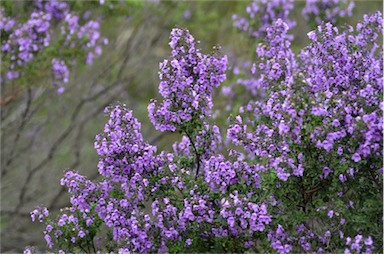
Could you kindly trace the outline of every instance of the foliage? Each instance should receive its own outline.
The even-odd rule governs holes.
[[[45,78],[51,78],[53,85],[57,87],[59,94],[63,93],[70,77],[70,71],[74,68],[92,64],[95,58],[102,54],[102,48],[108,44],[108,39],[101,35],[101,17],[119,11],[126,11],[128,7],[136,4],[130,1],[111,2],[99,1],[76,1],[70,2],[54,0],[47,1],[43,0],[36,0],[28,2],[22,2],[2,1],[0,9],[0,20],[2,72],[6,86],[16,85],[22,87],[36,85],[30,80],[38,81]],[[89,8],[94,9],[97,7],[93,15]],[[114,5],[118,6],[117,11],[114,11]],[[21,8],[25,11],[20,12]]]
[[[162,132],[181,132],[181,140],[172,144],[173,151],[158,151],[157,147],[146,142],[141,133],[141,124],[124,104],[108,107],[104,112],[110,116],[103,133],[96,137],[95,148],[99,156],[98,170],[103,179],[92,182],[75,171],[67,171],[60,184],[66,186],[71,196],[71,207],[63,209],[58,218],[51,218],[45,208],[38,208],[31,213],[32,219],[46,223],[45,239],[49,248],[61,253],[68,252],[237,252],[286,253],[291,252],[310,253],[369,253],[382,251],[383,113],[383,50],[379,43],[383,27],[382,13],[369,14],[355,27],[338,28],[330,23],[323,23],[308,34],[311,43],[297,54],[292,49],[288,23],[272,15],[262,27],[261,43],[256,46],[256,56],[248,66],[249,81],[232,84],[230,89],[224,90],[229,102],[227,109],[235,114],[229,118],[227,126],[217,126],[212,112],[214,90],[226,80],[227,60],[216,46],[211,54],[203,54],[188,29],[174,28],[170,36],[171,57],[160,64],[159,79],[159,91],[163,101],[152,100],[148,106],[148,115],[155,128]],[[251,18],[256,17],[259,6],[252,9]],[[246,95],[239,101],[237,93],[245,91]],[[25,253],[34,252],[34,248],[26,248]]]

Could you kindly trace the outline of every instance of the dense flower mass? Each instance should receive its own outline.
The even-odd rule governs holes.
[[[354,1],[350,0],[306,0],[306,4],[302,12],[304,18],[308,21],[313,20],[319,25],[324,22],[329,22],[336,23],[337,18],[341,17],[352,16],[352,11],[354,7]]]
[[[180,29],[173,29],[171,33],[171,40],[170,44],[172,51],[172,59],[163,61],[160,65],[159,77],[161,81],[159,87],[159,91],[163,98],[163,102],[156,106],[156,100],[149,104],[148,109],[150,118],[157,130],[164,131],[175,131],[177,127],[181,127],[195,118],[203,118],[210,115],[212,107],[212,97],[213,89],[219,85],[226,77],[225,72],[226,68],[227,58],[207,55],[201,53],[199,49],[195,47],[195,39],[190,35],[188,30]]]
[[[382,171],[382,160],[383,118],[380,106],[383,102],[379,94],[383,93],[383,67],[382,53],[376,54],[379,49],[376,39],[382,30],[382,13],[364,16],[364,21],[344,32],[340,32],[337,28],[328,23],[309,33],[312,43],[300,53],[300,64],[298,68],[289,68],[296,65],[292,52],[287,48],[278,48],[271,40],[266,48],[272,53],[264,54],[265,47],[258,47],[257,52],[262,59],[258,69],[264,74],[263,81],[267,90],[264,100],[250,102],[241,109],[242,114],[234,119],[233,125],[229,128],[227,137],[234,145],[243,147],[249,160],[256,161],[256,165],[273,171],[277,178],[276,187],[286,189],[295,188],[295,182],[305,176],[317,182],[309,191],[321,192],[321,186],[333,186],[334,194],[328,193],[331,203],[326,203],[338,210],[337,215],[350,216],[351,211],[346,212],[344,207],[350,207],[358,213],[364,213],[364,205],[357,207],[346,195],[350,186],[357,185],[358,179],[364,179],[380,186]],[[267,68],[263,58],[267,58],[270,63],[279,64],[278,57],[291,56],[285,59],[284,67]],[[308,215],[308,202],[304,195],[301,206]],[[339,227],[340,234],[344,235],[351,228]],[[288,251],[279,244],[275,249],[282,253]],[[335,210],[328,211],[328,217],[332,219]],[[370,230],[364,231],[357,229],[361,234],[370,234]],[[379,220],[379,210],[375,210],[375,219]],[[349,225],[358,228],[358,224],[349,221]],[[360,191],[356,190],[353,195],[364,195]],[[303,185],[298,191],[307,191]],[[270,39],[282,38],[273,35]],[[309,247],[308,250],[319,251]],[[333,226],[328,229],[332,232]],[[375,197],[381,192],[376,192]]]
[[[52,15],[52,17],[58,20],[62,20],[65,16],[66,14],[70,12],[70,9],[68,3],[63,1],[57,0],[51,0],[47,1],[41,0],[34,0],[34,4],[39,11],[43,11]]]
[[[309,34],[313,44],[301,52],[301,59],[309,67],[304,75],[306,86],[305,92],[310,96],[315,103],[321,101],[321,104],[307,105],[313,117],[319,117],[324,125],[324,129],[315,129],[311,138],[315,142],[317,147],[322,148],[329,152],[333,149],[338,150],[339,155],[346,153],[351,154],[351,159],[357,163],[363,158],[380,155],[381,149],[383,125],[382,118],[382,111],[379,106],[383,100],[378,95],[383,93],[383,57],[372,57],[379,48],[376,39],[381,32],[383,20],[380,12],[370,16],[364,16],[364,21],[356,26],[356,32],[351,26],[348,32],[340,33],[337,28],[328,23]],[[347,136],[348,142],[339,142]],[[322,56],[315,59],[314,55],[318,55]],[[328,75],[326,80],[324,74]]]
[[[73,171],[68,171],[60,182],[70,193],[71,207],[64,209],[56,219],[50,219],[48,210],[40,207],[31,213],[32,219],[46,222],[45,237],[48,248],[69,251],[128,253],[133,252],[196,252],[329,253],[370,253],[382,251],[382,247],[383,119],[383,49],[379,44],[383,29],[382,14],[378,12],[364,17],[360,23],[342,30],[327,22],[307,34],[311,43],[295,55],[288,35],[289,25],[282,19],[276,19],[265,28],[263,42],[256,46],[256,61],[250,64],[258,96],[248,96],[247,100],[237,101],[241,106],[236,114],[230,117],[224,141],[211,113],[213,92],[225,79],[227,58],[218,54],[206,55],[196,48],[193,36],[185,29],[172,29],[171,38],[172,59],[161,62],[159,92],[163,98],[163,102],[152,101],[148,107],[149,117],[157,131],[181,131],[180,140],[172,145],[172,151],[158,151],[157,147],[146,142],[141,133],[141,124],[124,104],[108,107],[104,112],[110,116],[103,133],[96,136],[95,148],[99,156],[98,170],[102,179],[94,182]],[[64,68],[56,68],[57,77],[65,78]],[[77,21],[73,17],[66,20],[75,26]],[[33,249],[28,248],[25,253],[32,253]]]
[[[268,27],[277,19],[281,19],[291,28],[295,26],[296,22],[293,20],[289,19],[289,15],[293,8],[293,0],[274,0],[270,1],[266,0],[254,0],[248,5],[246,10],[249,17],[239,17],[236,15],[233,16],[234,26],[237,28],[253,37],[260,38],[264,38],[266,35]]]

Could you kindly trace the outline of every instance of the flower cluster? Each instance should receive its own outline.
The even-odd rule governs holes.
[[[130,209],[135,209],[137,204],[141,202],[145,199],[145,195],[144,191],[149,183],[149,178],[152,174],[156,174],[156,171],[162,163],[161,159],[156,154],[157,148],[144,142],[142,135],[140,131],[141,125],[132,115],[132,111],[127,110],[123,105],[119,105],[112,108],[107,108],[105,112],[110,114],[110,119],[106,125],[103,134],[96,137],[95,148],[101,158],[98,165],[99,171],[101,175],[110,179],[114,184],[119,183],[121,184],[120,188],[129,202]]]
[[[346,238],[346,244],[349,248],[346,249],[344,253],[349,254],[356,252],[359,253],[361,252],[366,253],[373,253],[372,251],[372,247],[373,243],[372,239],[370,236],[365,239],[364,238],[362,235],[357,235],[353,238],[349,237]]]
[[[34,4],[37,10],[42,11],[48,13],[50,13],[52,17],[58,20],[62,20],[65,16],[70,11],[69,6],[66,2],[62,1],[54,0],[44,1],[46,0],[34,0]]]
[[[265,159],[258,167],[274,168],[277,172],[277,176],[285,182],[291,173],[287,171],[286,164],[293,171],[294,175],[302,175],[303,171],[303,166],[300,162],[300,156],[291,156],[289,148],[289,143],[294,142],[299,145],[301,137],[300,132],[303,120],[300,116],[304,113],[299,111],[292,105],[291,95],[293,95],[292,86],[294,82],[294,74],[297,70],[297,65],[294,54],[290,48],[290,44],[286,37],[286,33],[288,28],[282,20],[277,20],[274,25],[268,28],[268,35],[266,39],[266,44],[260,44],[256,50],[260,60],[260,64],[256,65],[262,74],[259,78],[258,82],[264,94],[264,99],[257,101],[251,101],[239,110],[245,115],[246,123],[241,116],[236,117],[232,126],[228,129],[227,136],[228,140],[236,146],[242,145],[250,158],[254,158],[256,156],[267,159],[269,163],[265,165]],[[251,123],[256,126],[253,131],[247,126]],[[251,119],[256,119],[258,124],[250,122]],[[264,121],[265,118],[269,120]]]
[[[102,51],[102,45],[107,45],[109,41],[105,38],[101,37],[100,32],[100,24],[96,21],[91,20],[83,25],[79,25],[79,17],[75,15],[71,14],[67,14],[64,19],[61,28],[61,33],[65,39],[64,45],[68,46],[72,48],[78,47],[82,49],[86,55],[86,64],[91,65],[95,56],[101,55]]]
[[[205,178],[206,183],[208,184],[212,191],[217,192],[226,193],[231,186],[237,184],[244,184],[253,188],[260,188],[260,178],[258,172],[263,169],[257,167],[248,165],[246,162],[239,160],[232,162],[227,160],[221,155],[216,155],[218,156],[213,156],[205,162],[204,168]]]
[[[58,89],[59,94],[63,92],[64,92],[64,87],[60,84],[64,83],[68,83],[69,79],[69,71],[67,66],[63,60],[56,59],[52,59],[52,67],[54,76],[57,81],[58,81],[57,84],[59,87],[59,91]]]
[[[195,42],[188,30],[180,29],[173,29],[171,33],[171,40],[170,44],[172,51],[173,60],[164,60],[160,65],[159,77],[161,81],[159,87],[159,91],[164,99],[158,106],[155,100],[148,105],[149,118],[158,131],[175,131],[176,129],[197,118],[203,119],[210,114],[212,107],[212,98],[213,88],[217,87],[226,77],[225,73],[227,60],[227,57],[218,57],[202,54],[199,49],[195,48]]]
[[[293,75],[297,70],[297,63],[294,55],[290,47],[291,44],[287,34],[289,27],[283,20],[277,19],[267,30],[266,40],[264,44],[259,44],[256,50],[260,63],[256,67],[258,72],[263,73],[259,79],[260,86],[266,89],[271,89],[273,83],[282,84],[285,84],[278,88],[283,90],[285,85],[290,85],[294,82]]]
[[[248,235],[252,237],[256,231],[263,232],[268,224],[272,221],[272,216],[268,213],[266,204],[259,205],[249,201],[247,197],[239,198],[238,194],[235,190],[235,193],[229,195],[230,199],[223,198],[221,201],[221,206],[222,208],[220,212],[221,217],[227,221],[228,232],[235,237],[242,237],[242,235]],[[246,247],[251,245],[251,242],[247,241]]]
[[[51,249],[55,247],[59,249],[59,253],[65,253],[62,249],[72,250],[76,247],[80,248],[89,248],[91,243],[97,232],[101,222],[97,214],[94,213],[95,203],[98,199],[97,193],[100,193],[100,187],[96,184],[88,180],[84,177],[73,171],[68,171],[62,179],[61,184],[62,186],[66,186],[72,195],[70,201],[73,206],[61,210],[62,213],[54,220],[48,219],[46,221],[46,227],[44,233],[44,238],[49,248]],[[46,212],[48,210],[44,208]]]
[[[242,31],[250,34],[255,37],[256,41],[262,43],[263,47],[257,46],[257,57],[264,57],[264,48],[271,44],[280,43],[282,48],[290,48],[289,42],[293,39],[292,35],[288,34],[289,29],[295,26],[295,22],[289,19],[289,14],[294,5],[294,1],[266,1],[256,0],[247,6],[246,10],[250,17],[248,18],[233,16],[234,26]],[[248,58],[245,62],[238,64],[233,67],[233,73],[237,80],[228,86],[222,87],[222,94],[229,99],[226,108],[229,111],[233,102],[237,97],[241,96],[245,101],[249,101],[250,97],[254,100],[259,100],[265,95],[261,87],[264,85],[261,83],[263,78],[261,74],[264,74],[262,65],[257,67],[261,68],[256,72],[256,64],[252,64]],[[312,1],[308,0],[302,12],[304,17],[308,21],[317,20],[336,22],[338,17],[350,16],[354,5],[353,1],[331,1]],[[280,68],[285,68],[284,62],[276,63],[270,62],[275,68],[276,75],[279,75]],[[292,65],[288,68],[293,68],[296,64],[294,59],[290,56],[286,56]],[[273,25],[278,19],[285,27],[277,27]],[[327,13],[328,16],[333,18],[325,19],[323,13]],[[273,27],[278,30],[272,32]],[[244,89],[250,93],[243,93]],[[282,49],[281,53],[286,52]],[[270,48],[274,49],[272,44]],[[314,27],[318,26],[315,23]]]
[[[67,2],[55,0],[50,1],[34,0],[33,10],[29,18],[24,24],[18,19],[8,17],[4,9],[0,9],[0,19],[1,45],[2,59],[4,67],[2,72],[5,72],[6,81],[19,80],[20,84],[23,83],[23,77],[28,74],[38,77],[44,76],[42,69],[51,67],[54,79],[54,83],[58,88],[58,93],[64,92],[64,84],[68,82],[70,69],[76,60],[83,59],[85,63],[89,65],[93,63],[94,59],[102,53],[102,46],[108,44],[108,40],[100,35],[100,22],[85,19],[86,23],[72,12]],[[58,26],[61,30],[61,35],[52,37],[56,32]],[[63,60],[63,56],[75,55],[75,58]],[[42,64],[37,69],[32,64]]]
[[[363,159],[371,156],[375,157],[381,153],[383,124],[382,119],[382,112],[378,105],[382,104],[382,99],[376,95],[383,93],[383,59],[379,57],[373,57],[374,51],[379,48],[375,40],[382,29],[382,17],[380,12],[370,16],[366,15],[363,22],[356,25],[356,33],[351,26],[348,33],[339,33],[337,28],[328,23],[309,34],[312,44],[301,53],[301,58],[307,67],[307,71],[304,75],[305,85],[305,92],[309,95],[312,104],[307,107],[313,118],[317,118],[322,121],[322,127],[315,128],[310,138],[316,143],[316,147],[321,148],[329,152],[333,150],[337,151],[338,155],[351,154],[350,159],[357,163]],[[341,141],[349,135],[353,136],[345,143]]]
[[[276,17],[276,19],[270,20],[268,26],[267,24],[260,41],[256,48],[257,60],[256,64],[248,61],[241,64],[242,73],[237,65],[234,69],[234,76],[237,78],[236,82],[222,88],[222,94],[229,99],[229,103],[226,108],[230,109],[233,100],[240,96],[242,97],[244,102],[248,102],[250,100],[256,101],[265,98],[265,90],[270,88],[268,84],[273,84],[275,81],[293,83],[292,74],[297,68],[297,63],[290,48],[292,36],[288,34],[290,28],[284,20]],[[243,92],[244,88],[247,93]]]
[[[72,206],[64,210],[62,214],[54,221],[46,220],[45,239],[49,248],[67,249],[72,250],[77,248],[86,251],[92,245],[94,251],[100,247],[93,244],[93,239],[100,230],[100,225],[103,224],[112,229],[109,241],[114,240],[122,247],[141,252],[152,250],[153,245],[150,240],[154,222],[140,210],[147,200],[153,186],[152,178],[160,173],[161,159],[155,154],[156,148],[144,142],[140,130],[140,123],[132,116],[132,112],[126,109],[124,105],[119,105],[114,107],[109,107],[104,111],[110,115],[110,119],[106,125],[104,134],[96,137],[95,147],[101,158],[98,165],[100,174],[106,179],[99,183],[95,183],[72,171],[67,172],[61,181],[61,185],[66,186],[71,194],[70,202]],[[33,218],[41,214],[34,210]]]
[[[3,58],[8,60],[10,63],[7,75],[8,80],[18,79],[22,74],[20,72],[26,64],[32,60],[37,53],[39,51],[47,47],[51,40],[49,31],[50,25],[51,15],[43,12],[33,12],[31,15],[29,20],[25,23],[16,25],[16,21],[3,15],[1,29],[1,33],[6,35],[1,48]]]
[[[38,207],[40,208],[37,208],[30,213],[32,221],[35,221],[36,219],[36,218],[41,222],[43,222],[44,218],[49,216],[49,210],[48,212],[47,208],[43,207]]]
[[[277,195],[280,188],[292,190],[296,188],[298,192],[308,193],[301,197],[302,203],[285,196],[282,189],[281,199],[289,201],[288,207],[294,203],[307,214],[317,206],[308,206],[308,197],[314,198],[323,193],[322,186],[332,186],[333,193],[328,192],[330,201],[325,204],[333,206],[326,215],[332,219],[334,214],[352,217],[354,213],[364,213],[364,205],[358,206],[344,193],[362,179],[378,186],[382,180],[382,157],[383,121],[382,112],[379,106],[383,105],[382,98],[375,95],[383,93],[383,68],[382,51],[377,44],[377,38],[382,32],[382,13],[364,16],[364,21],[342,32],[329,23],[318,27],[317,31],[312,31],[308,35],[312,43],[302,51],[297,59],[290,49],[289,44],[273,43],[282,39],[285,33],[277,33],[268,38],[266,46],[259,46],[257,50],[261,63],[256,64],[257,71],[262,73],[260,80],[266,90],[264,99],[252,101],[240,108],[240,115],[233,119],[233,123],[227,133],[227,138],[233,145],[241,147],[245,152],[246,157],[258,167],[263,168],[265,173],[259,172],[261,180],[271,169],[276,177],[274,183],[277,188],[273,194]],[[328,232],[321,232],[315,227],[311,229],[317,237],[310,240],[318,243],[324,251],[334,224],[323,226]],[[277,242],[273,248],[281,253],[289,252],[300,238],[291,236],[290,241],[285,243]],[[297,181],[302,182],[303,177],[312,179],[318,183],[307,188],[296,184]],[[353,230],[344,226],[344,222],[339,226],[340,234],[353,234]],[[369,234],[369,230],[363,230],[349,220],[349,225],[362,234]],[[322,251],[313,247],[304,242],[300,246],[306,250]],[[280,21],[268,29],[273,32]],[[355,190],[354,195],[365,195],[359,190]],[[288,212],[279,208],[277,213]],[[378,216],[378,210],[374,210],[374,216]],[[284,44],[288,47],[278,47]],[[339,238],[339,244],[343,244]]]
[[[289,14],[294,7],[293,0],[275,0],[271,1],[265,0],[254,0],[247,6],[246,10],[249,16],[246,18],[235,15],[233,17],[234,26],[239,29],[243,32],[248,34],[253,37],[262,38],[266,37],[267,30],[272,24],[272,23],[278,19],[282,19],[290,28],[294,27],[297,23],[293,20],[289,19]]]
[[[47,211],[42,209],[32,212],[33,218],[46,222],[45,238],[48,247],[62,250],[92,252],[102,251],[126,253],[133,252],[242,252],[246,251],[287,253],[292,252],[320,253],[333,252],[371,252],[381,249],[380,224],[382,220],[382,180],[383,122],[382,109],[383,75],[382,48],[377,45],[382,31],[382,13],[364,16],[364,21],[341,32],[330,22],[307,34],[312,42],[297,55],[293,53],[287,34],[289,26],[280,18],[266,29],[265,42],[257,46],[256,52],[258,57],[252,68],[262,96],[244,101],[238,115],[230,117],[225,144],[222,144],[219,127],[211,122],[212,97],[213,89],[225,79],[226,57],[203,55],[194,45],[194,39],[187,30],[174,29],[171,34],[172,61],[165,60],[160,66],[160,93],[165,100],[157,107],[155,100],[148,105],[149,117],[157,130],[174,132],[178,127],[182,135],[181,140],[172,144],[173,151],[157,152],[157,147],[145,142],[141,133],[141,124],[125,106],[120,104],[104,110],[110,116],[103,133],[96,137],[95,148],[100,157],[98,167],[102,180],[93,182],[72,171],[67,172],[61,182],[71,193],[71,205],[53,221],[49,220]],[[105,244],[94,245],[93,240],[99,233],[104,236]]]
[[[292,245],[288,244],[289,240],[290,240],[285,231],[283,227],[279,224],[276,230],[270,230],[268,234],[268,239],[271,243],[271,248],[281,254],[289,253],[292,249]]]
[[[339,17],[352,16],[352,11],[354,7],[354,0],[307,0],[304,9],[301,11],[304,17],[307,21],[314,20],[318,26],[323,23],[330,22],[335,23]]]

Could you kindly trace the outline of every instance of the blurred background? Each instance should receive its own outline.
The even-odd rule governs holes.
[[[234,67],[255,55],[255,40],[233,27],[232,15],[246,15],[247,1],[67,1],[67,8],[83,19],[96,20],[100,25],[100,35],[108,39],[108,44],[102,46],[102,53],[89,64],[79,61],[73,64],[63,93],[59,93],[53,81],[49,66],[51,59],[49,54],[36,55],[36,59],[26,65],[23,79],[6,80],[6,56],[2,53],[1,88],[1,233],[0,253],[22,252],[27,245],[33,245],[42,250],[47,248],[42,234],[43,225],[32,222],[29,213],[38,206],[45,206],[53,213],[70,204],[66,192],[60,185],[60,180],[66,170],[73,169],[93,180],[98,178],[97,166],[98,158],[93,147],[95,136],[102,131],[107,119],[103,114],[104,107],[120,102],[125,103],[142,123],[142,134],[147,141],[159,147],[159,151],[165,149],[170,150],[172,142],[180,138],[177,134],[162,134],[154,130],[147,116],[147,105],[151,98],[158,98],[158,71],[159,63],[170,56],[169,34],[173,27],[188,28],[195,39],[201,41],[200,48],[207,53],[211,52],[213,46],[220,44],[222,53],[228,55],[229,62],[227,75],[229,79],[222,85],[227,86],[235,83]],[[315,27],[304,20],[301,11],[305,5],[305,1],[297,1],[290,16],[298,23],[291,33],[295,36],[292,45],[297,52],[308,43],[307,33]],[[7,15],[22,23],[26,21],[39,1],[7,1],[1,1],[2,19]],[[382,1],[357,1],[352,16],[343,19],[341,24],[348,23],[353,25],[365,15],[382,9]],[[224,124],[230,113],[225,108],[225,102],[215,101],[215,111],[220,112],[217,121]],[[51,38],[53,42],[60,34],[60,20],[53,20]],[[78,52],[67,52],[66,59],[76,59]],[[60,51],[60,39],[53,50]]]

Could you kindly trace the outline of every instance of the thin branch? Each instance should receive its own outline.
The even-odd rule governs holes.
[[[185,135],[186,134],[190,141],[192,145],[195,152],[196,157],[196,161],[197,165],[195,179],[197,179],[199,173],[200,165],[200,154],[199,154],[195,145],[191,137],[187,131],[184,131]]]
[[[17,132],[15,138],[13,142],[13,145],[9,155],[9,157],[5,164],[5,168],[1,171],[1,178],[3,178],[5,176],[9,169],[9,167],[11,164],[13,160],[13,156],[15,152],[16,147],[20,138],[22,132],[27,122],[27,117],[28,113],[30,110],[32,99],[32,91],[30,87],[28,87],[27,92],[27,100],[25,109],[22,115],[21,123],[19,127],[17,128]]]

